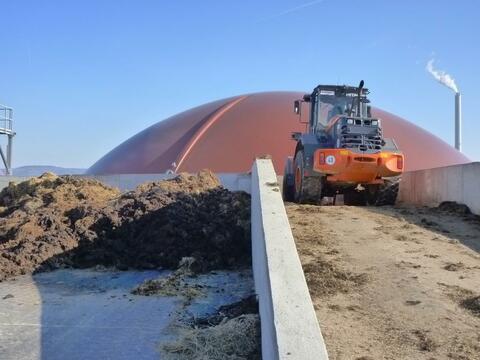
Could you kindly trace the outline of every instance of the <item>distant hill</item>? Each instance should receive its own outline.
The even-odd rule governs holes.
[[[86,169],[76,168],[66,168],[54,166],[44,165],[40,165],[36,166],[25,166],[13,168],[13,176],[39,176],[46,172],[50,172],[59,175],[72,175],[81,174],[85,173]]]

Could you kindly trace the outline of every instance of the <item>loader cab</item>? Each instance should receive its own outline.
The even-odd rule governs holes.
[[[348,117],[364,118],[371,117],[369,102],[367,96],[369,92],[367,88],[363,88],[363,80],[358,87],[329,85],[320,85],[315,88],[311,94],[304,95],[303,99],[294,102],[294,112],[301,115],[301,104],[304,102],[310,103],[310,117],[308,123],[308,132],[313,133],[318,133],[326,129],[330,122],[336,118],[343,116]]]
[[[367,98],[368,90],[362,87],[332,86],[318,86],[310,96],[311,110],[309,123],[311,132],[316,133],[323,130],[333,121],[338,118],[343,117],[365,118],[369,116],[368,106],[366,105],[369,101]]]

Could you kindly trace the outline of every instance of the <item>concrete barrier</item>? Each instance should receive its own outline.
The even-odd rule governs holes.
[[[108,185],[119,188],[121,191],[131,190],[141,184],[146,182],[163,180],[172,178],[177,175],[164,173],[162,174],[131,174],[109,175],[79,175],[83,177],[94,178]],[[250,193],[251,183],[250,179],[252,178],[248,174],[226,173],[219,173],[221,174],[216,174],[224,187],[232,191],[237,191],[241,190]]]
[[[7,186],[10,182],[14,182],[16,183],[24,181],[29,179],[31,177],[25,177],[7,176],[0,176],[0,191]]]
[[[143,183],[151,181],[157,181],[171,178],[175,176],[174,174],[169,174],[161,173],[159,174],[129,174],[107,175],[72,175],[76,177],[89,178],[98,180],[109,186],[116,187],[123,191],[133,190],[134,188]],[[251,183],[251,176],[248,174],[226,173],[221,173],[216,175],[224,187],[232,191],[245,191],[250,193]],[[0,177],[0,191],[11,182],[15,182],[17,183],[28,179],[32,177],[29,177],[2,176],[4,177]]]
[[[433,207],[438,205],[444,201],[453,201],[467,205],[473,213],[480,214],[480,162],[472,162],[474,163],[409,172],[403,174],[399,194],[398,201],[403,203]]]
[[[285,209],[271,160],[257,159],[253,165],[252,174],[252,238],[253,268],[256,291],[258,295],[261,323],[262,345],[262,359],[267,360],[275,359],[304,360],[316,360],[329,359],[310,296]]]

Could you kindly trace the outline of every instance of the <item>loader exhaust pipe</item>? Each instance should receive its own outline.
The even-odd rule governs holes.
[[[456,92],[455,97],[455,147],[458,151],[462,151],[461,137],[462,135],[462,123],[461,102],[461,96],[460,92]]]
[[[360,117],[362,113],[361,112],[361,96],[364,85],[364,80],[361,80],[358,87],[358,95],[357,112],[357,116],[359,116]]]

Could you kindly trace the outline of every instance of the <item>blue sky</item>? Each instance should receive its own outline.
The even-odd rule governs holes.
[[[87,167],[116,145],[149,125],[188,108],[216,99],[244,93],[272,90],[292,90],[309,91],[319,83],[356,83],[365,78],[374,105],[401,116],[425,128],[448,142],[453,144],[453,92],[435,81],[425,70],[426,63],[433,55],[436,67],[448,71],[455,79],[463,95],[464,127],[464,153],[474,160],[480,160],[478,103],[480,99],[480,76],[478,67],[480,55],[479,3],[475,0],[440,1],[329,0],[223,1],[219,0],[187,1],[124,1],[116,0],[48,1],[4,0],[1,5],[2,13],[0,32],[0,103],[14,107],[17,134],[14,151],[14,165],[47,164],[74,167]]]

